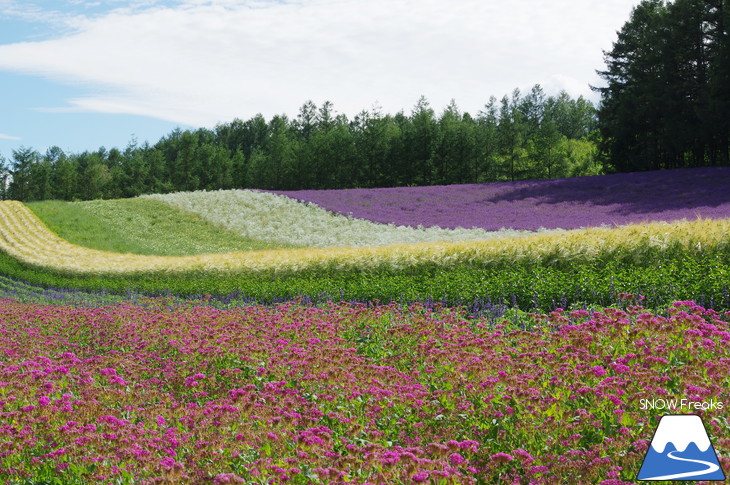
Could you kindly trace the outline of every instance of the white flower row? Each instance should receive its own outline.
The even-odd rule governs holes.
[[[482,229],[445,229],[434,226],[427,228],[416,228],[391,224],[381,224],[333,213],[315,204],[302,202],[282,195],[250,190],[222,190],[214,191],[181,192],[169,194],[158,194],[142,196],[162,201],[180,209],[194,213],[216,225],[221,226],[242,236],[260,240],[307,247],[333,247],[337,246],[366,247],[424,242],[459,241],[471,241],[531,235],[535,232],[503,229],[495,232],[488,232]],[[562,230],[544,231],[543,232],[561,232]]]

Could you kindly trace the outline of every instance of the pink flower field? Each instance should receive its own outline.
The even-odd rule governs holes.
[[[619,308],[552,312],[548,315],[523,315],[524,331],[507,322],[496,327],[456,309],[334,303],[318,307],[293,303],[225,310],[153,300],[146,307],[123,304],[96,309],[28,304],[5,300],[0,303],[0,479],[8,483],[396,483],[499,483],[522,484],[587,483],[618,484],[633,483],[662,411],[642,410],[641,399],[676,398],[730,404],[727,379],[730,371],[728,316],[687,302],[678,302],[659,315],[638,306],[630,294]],[[730,467],[726,409],[699,409],[725,471]]]

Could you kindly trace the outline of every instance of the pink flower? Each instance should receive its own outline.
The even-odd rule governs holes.
[[[464,457],[457,453],[451,453],[453,454],[449,455],[449,460],[452,465],[456,466],[464,464],[467,460]]]
[[[490,457],[491,459],[492,460],[498,463],[506,463],[511,461],[515,458],[514,457],[508,454],[500,452],[500,453],[495,454]]]
[[[459,448],[463,450],[467,449],[474,452],[477,452],[479,447],[479,443],[477,441],[471,440],[466,440],[459,443]]]
[[[427,481],[429,477],[428,473],[426,472],[419,472],[412,477],[413,481],[417,483],[422,483]]]
[[[614,371],[615,372],[619,374],[626,373],[630,371],[630,367],[623,364],[613,363],[611,363],[610,366]]]
[[[519,449],[514,450],[511,452],[515,455],[526,465],[531,463],[535,460],[534,459],[530,453],[525,450],[521,448]]]
[[[220,474],[216,475],[213,479],[213,484],[218,485],[222,484],[235,483],[245,483],[245,480],[232,473],[226,473],[224,474]]]
[[[595,366],[591,368],[591,369],[596,377],[601,377],[607,374],[607,371],[601,366]]]
[[[122,385],[126,385],[127,383],[126,381],[119,376],[115,375],[111,377],[109,381],[112,383]]]

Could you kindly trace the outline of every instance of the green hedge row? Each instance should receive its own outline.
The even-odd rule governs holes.
[[[451,305],[489,305],[504,304],[526,310],[539,309],[545,311],[560,307],[615,304],[619,293],[643,294],[645,307],[658,308],[677,300],[692,300],[719,310],[730,309],[730,254],[716,252],[711,254],[677,256],[665,259],[656,258],[641,264],[629,264],[624,261],[598,261],[553,265],[526,263],[505,267],[492,267],[482,264],[463,264],[446,268],[435,265],[414,266],[405,271],[382,269],[367,271],[303,271],[286,274],[262,273],[237,273],[224,275],[195,272],[173,276],[153,273],[127,276],[72,276],[29,268],[0,252],[0,274],[44,288],[59,288],[88,291],[102,291],[121,295],[136,292],[152,295],[174,295],[184,297],[197,297],[208,294],[223,300],[230,299],[268,303],[301,297],[316,302],[335,300],[370,302],[376,300],[383,302],[394,300],[405,302],[432,300]]]

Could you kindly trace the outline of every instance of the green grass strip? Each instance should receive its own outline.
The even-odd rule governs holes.
[[[243,237],[221,227],[216,226],[194,214],[177,209],[165,203],[151,199],[136,198],[132,199],[100,200],[80,202],[52,201],[33,202],[26,204],[46,225],[50,230],[72,243],[89,248],[108,251],[145,255],[176,256],[285,248],[290,248],[295,246]]]

